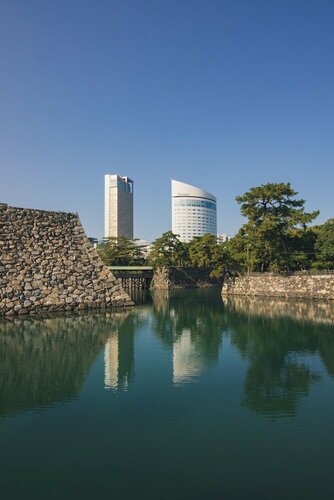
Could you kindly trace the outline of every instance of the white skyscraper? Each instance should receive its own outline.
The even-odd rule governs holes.
[[[209,193],[203,190],[179,181],[172,180],[172,232],[179,235],[181,241],[186,242],[190,241],[197,236],[202,236],[207,233],[217,235],[216,197]]]
[[[121,177],[115,174],[113,175],[105,175],[105,230],[104,237],[122,237],[133,238],[133,181],[127,177]]]

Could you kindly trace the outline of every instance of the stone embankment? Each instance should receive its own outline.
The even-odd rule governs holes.
[[[281,276],[266,274],[261,275],[245,276],[225,279],[222,291],[222,295],[235,295],[254,296],[273,297],[296,298],[317,299],[334,300],[334,275],[329,274],[319,275],[303,275]]]
[[[223,285],[223,278],[211,278],[210,275],[211,269],[202,269],[190,267],[175,267],[165,268],[155,269],[151,287],[153,289],[161,290],[164,289],[197,288],[218,287]]]
[[[125,292],[120,283],[103,263],[86,236],[77,214],[45,211],[12,207],[2,204],[0,208],[0,315],[10,316],[60,311],[68,311],[128,306],[133,304],[130,298]]]

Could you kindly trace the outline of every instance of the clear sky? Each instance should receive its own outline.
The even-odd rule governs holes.
[[[106,172],[130,176],[135,182],[135,236],[152,240],[171,227],[170,177],[202,188],[218,196],[218,231],[234,235],[243,221],[235,197],[253,186],[268,182],[290,182],[305,200],[307,210],[320,209],[319,223],[334,216],[333,197],[334,173],[334,0],[1,0],[0,5],[0,201],[16,206],[78,212],[88,235],[98,237],[103,235],[103,177]]]

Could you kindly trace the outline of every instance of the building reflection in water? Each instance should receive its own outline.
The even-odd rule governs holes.
[[[127,390],[134,379],[135,350],[134,339],[138,324],[151,321],[153,333],[171,350],[172,381],[175,386],[196,381],[201,373],[210,365],[217,362],[221,340],[222,324],[221,305],[217,299],[212,306],[212,293],[201,290],[201,294],[194,290],[183,292],[162,290],[153,292],[153,307],[139,308],[122,323],[117,331],[112,332],[105,345],[104,358],[104,386],[107,391]]]
[[[153,292],[153,331],[165,344],[172,348],[173,384],[177,386],[197,381],[199,376],[210,366],[217,362],[221,345],[224,317],[221,305],[217,299],[217,290],[176,290],[172,292],[165,290]]]
[[[204,368],[205,364],[201,356],[201,354],[196,345],[192,340],[190,329],[184,328],[180,336],[175,339],[173,343],[173,382],[175,385],[179,385],[193,381],[198,377]]]
[[[116,391],[119,390],[128,390],[129,385],[134,379],[135,349],[135,345],[134,341],[137,328],[148,320],[149,308],[142,308],[135,311],[131,311],[116,331],[111,332],[105,345],[104,354],[104,389]]]
[[[118,335],[114,335],[108,339],[105,346],[104,355],[104,387],[107,389],[114,389],[114,390],[118,388],[118,368],[119,364],[118,359]],[[128,380],[126,380],[126,388],[128,384]]]
[[[134,335],[130,335],[118,332],[109,337],[105,345],[104,356],[104,385],[105,389],[118,390],[118,389],[127,390],[130,383],[134,376]]]
[[[6,320],[0,321],[0,416],[17,413],[34,408],[45,408],[56,404],[62,401],[70,401],[77,397],[93,363],[104,347],[110,333],[119,330],[122,324],[130,313],[126,311],[111,312],[93,314],[67,315],[49,317]]]
[[[135,377],[135,333],[143,326],[166,347],[170,361],[170,379],[175,387],[197,381],[207,370],[218,362],[223,335],[242,361],[242,378],[243,390],[241,405],[259,414],[274,417],[294,415],[299,405],[308,395],[314,384],[323,379],[325,372],[334,379],[334,303],[272,300],[244,297],[224,298],[224,305],[215,290],[183,290],[174,292],[162,291],[153,293],[153,306],[144,306],[124,311],[39,318],[0,320],[0,417],[34,408],[43,408],[77,398],[92,365],[100,354],[104,352],[104,377],[100,381],[101,386],[110,391],[128,390]]]

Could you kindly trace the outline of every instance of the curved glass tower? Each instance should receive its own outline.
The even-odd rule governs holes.
[[[179,235],[181,241],[186,242],[190,241],[197,236],[202,236],[208,233],[217,235],[216,197],[209,193],[203,190],[179,181],[172,180],[172,233]]]

